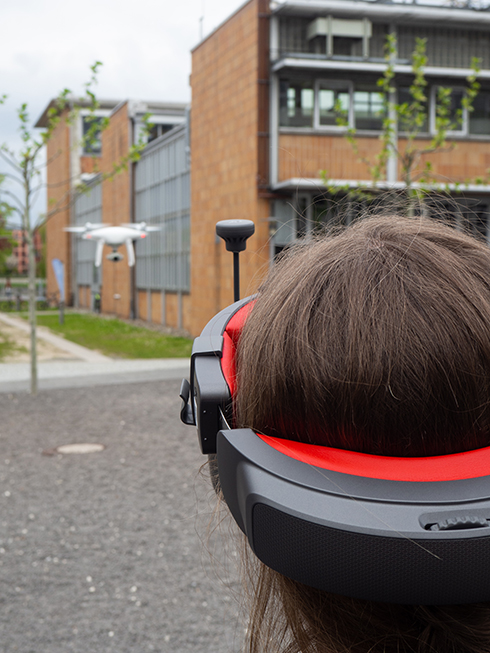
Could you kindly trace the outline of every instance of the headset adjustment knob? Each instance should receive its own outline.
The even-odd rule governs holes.
[[[485,518],[473,515],[469,515],[467,516],[461,516],[449,518],[435,524],[431,525],[430,530],[435,531],[462,530],[486,527],[490,526],[488,522]]]

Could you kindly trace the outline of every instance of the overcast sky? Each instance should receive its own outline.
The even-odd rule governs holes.
[[[118,99],[126,98],[184,102],[190,101],[189,76],[191,69],[191,49],[200,42],[201,24],[205,36],[243,4],[244,0],[103,0],[86,0],[82,3],[69,3],[64,0],[24,0],[20,3],[4,2],[2,6],[2,37],[0,41],[0,95],[7,94],[9,99],[0,109],[0,143],[18,146],[16,110],[21,103],[27,102],[32,123],[36,121],[49,101],[66,87],[79,94],[90,75],[89,67],[98,59],[103,62],[96,93],[99,98]]]

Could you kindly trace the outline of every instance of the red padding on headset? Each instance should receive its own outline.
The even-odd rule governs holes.
[[[241,331],[248,315],[253,306],[254,300],[243,306],[240,310],[235,313],[228,323],[223,334],[224,341],[221,362],[222,371],[230,390],[231,396],[234,396],[236,389],[236,364],[235,362],[236,348]]]
[[[379,456],[309,444],[257,434],[263,441],[278,451],[290,457],[310,465],[324,469],[362,477],[399,481],[422,482],[450,481],[481,477],[490,475],[490,447],[454,454],[421,458],[414,458]]]
[[[223,349],[221,361],[221,367],[232,397],[234,396],[236,389],[236,367],[235,360],[236,346],[231,336],[225,331],[223,334]]]
[[[357,476],[387,480],[417,482],[429,482],[459,480],[486,476],[490,474],[490,447],[456,454],[418,458],[378,456],[315,445],[306,444],[284,439],[257,434],[263,441],[278,451],[294,459],[319,468]],[[253,300],[241,308],[229,321],[223,335],[224,340],[221,364],[225,379],[233,396],[236,390],[236,369],[235,360],[236,348],[243,325],[254,304]]]

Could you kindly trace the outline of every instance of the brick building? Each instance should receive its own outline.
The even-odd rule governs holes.
[[[75,305],[91,308],[95,296],[101,294],[103,312],[126,316],[134,316],[180,328],[188,323],[190,281],[189,273],[190,192],[189,121],[186,115],[182,123],[151,141],[145,148],[139,161],[122,174],[117,175],[112,182],[101,184],[98,175],[88,181],[89,192],[76,197],[73,207],[72,218],[75,225],[81,226],[87,223],[143,222],[160,226],[160,230],[135,243],[136,263],[135,268],[128,268],[126,262],[116,263],[104,259],[102,268],[94,268],[95,251],[93,242],[74,237],[72,243],[74,294]],[[110,147],[104,131],[102,164],[105,168],[120,155]],[[120,117],[116,114],[110,129],[115,128]],[[128,142],[123,142],[123,150]]]
[[[370,2],[363,0],[249,0],[192,51],[192,122],[158,137],[132,171],[113,182],[112,191],[102,187],[103,222],[116,222],[107,215],[144,216],[169,228],[166,247],[175,247],[175,257],[157,238],[138,250],[135,279],[126,267],[118,283],[134,286],[135,312],[142,318],[183,327],[195,336],[211,316],[232,301],[232,257],[213,233],[217,220],[240,218],[254,220],[257,229],[241,259],[242,295],[255,292],[277,253],[297,238],[328,222],[336,210],[319,171],[327,169],[331,185],[341,188],[371,181],[366,168],[345,138],[345,128],[338,126],[334,110],[338,102],[345,109],[349,126],[356,129],[360,156],[371,157],[378,152],[384,99],[376,82],[385,68],[384,49],[387,33],[396,36],[395,100],[404,102],[411,79],[410,59],[417,37],[427,37],[427,118],[417,143],[429,145],[434,129],[438,86],[452,87],[452,114],[461,108],[462,93],[472,57],[479,57],[481,89],[471,114],[463,108],[461,124],[449,139],[456,144],[451,151],[431,154],[434,174],[442,181],[456,184],[485,175],[490,166],[490,11],[417,4]],[[469,222],[482,237],[489,239],[490,186],[470,183],[458,197],[457,219]],[[129,110],[123,106],[112,112],[111,129],[102,138],[102,170],[126,143]],[[400,164],[393,156],[387,165],[386,186],[402,188]],[[111,295],[110,269],[103,268],[103,295]],[[131,178],[138,178],[135,209],[131,215]],[[398,125],[398,141],[403,145],[403,125]],[[130,304],[126,302],[123,313],[130,313]],[[113,311],[104,301],[102,310]],[[191,156],[189,189],[189,148]]]
[[[113,165],[127,155],[131,145],[138,142],[144,114],[150,113],[153,126],[149,140],[156,140],[185,121],[186,104],[170,103],[102,100],[95,116],[109,117],[109,126],[101,134],[100,138],[84,151],[79,143],[90,125],[88,110],[81,110],[78,119],[69,125],[61,119],[47,148],[48,215],[52,212],[46,224],[47,258],[47,296],[53,296],[58,289],[51,262],[54,257],[65,263],[65,283],[68,304],[91,308],[94,293],[100,291],[103,279],[102,311],[127,317],[134,316],[136,302],[133,270],[126,265],[117,265],[103,258],[102,269],[94,269],[95,251],[90,243],[80,243],[74,235],[64,231],[65,227],[90,221],[116,225],[135,221],[134,166],[130,164],[115,176],[100,183],[101,175],[112,172]],[[82,179],[93,189],[87,194],[77,195],[76,186]],[[37,122],[35,127],[45,127],[49,110],[55,101],[51,101]],[[89,266],[79,265],[79,254],[84,257],[83,264],[90,261]],[[115,303],[114,296],[120,296]]]
[[[251,238],[243,262],[243,291],[254,292],[275,254],[298,237],[329,221],[336,210],[319,172],[327,168],[331,186],[341,187],[371,181],[361,157],[372,157],[380,150],[383,98],[376,83],[385,68],[384,47],[388,32],[397,40],[395,101],[405,101],[411,80],[411,57],[417,36],[427,38],[428,115],[418,143],[427,146],[434,131],[436,94],[438,86],[452,87],[452,113],[461,107],[462,92],[472,57],[479,57],[481,89],[471,114],[464,110],[461,128],[449,136],[455,149],[430,156],[435,175],[443,182],[459,182],[484,175],[490,167],[490,12],[414,4],[335,0],[249,0],[193,51],[192,67],[191,272],[192,315],[189,330],[196,334],[210,316],[232,300],[231,262],[221,243],[216,243],[212,223],[227,218],[248,218],[256,222],[257,235]],[[471,222],[475,230],[488,239],[489,186],[469,184],[463,196],[458,195],[458,218]],[[359,155],[345,139],[345,128],[338,126],[335,114],[336,101],[345,108],[350,126],[357,130]],[[393,157],[387,164],[386,186],[402,188],[399,162]],[[403,146],[403,126],[399,126],[399,144]]]
[[[28,249],[25,231],[21,229],[13,229],[11,234],[12,238],[15,242],[15,244],[12,248],[12,253],[15,257],[16,263],[15,271],[21,275],[28,275]],[[40,261],[42,253],[42,245],[41,236],[38,230],[35,230],[33,234],[36,263]]]

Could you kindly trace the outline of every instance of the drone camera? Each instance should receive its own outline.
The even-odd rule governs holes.
[[[109,254],[108,254],[106,258],[110,261],[117,262],[123,260],[124,256],[120,253],[118,251],[114,251]]]

